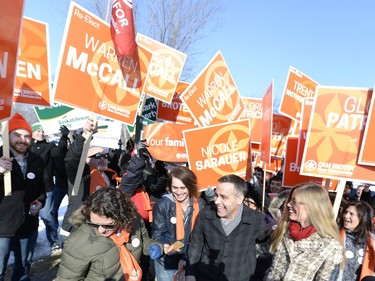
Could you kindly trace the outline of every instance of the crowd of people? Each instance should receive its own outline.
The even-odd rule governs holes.
[[[374,216],[375,200],[368,184],[358,185],[355,190],[352,182],[347,180],[338,218],[334,216],[330,194],[321,186],[311,183],[302,183],[292,188],[282,187],[283,175],[266,173],[261,167],[254,167],[252,180],[246,181],[233,173],[218,178],[216,187],[200,191],[197,177],[187,165],[180,165],[168,170],[164,162],[153,158],[148,152],[146,142],[129,139],[123,151],[94,146],[85,151],[85,143],[91,139],[97,131],[97,122],[89,116],[80,133],[72,133],[64,126],[60,127],[61,135],[58,143],[48,142],[40,123],[31,125],[16,112],[9,121],[9,157],[5,157],[1,147],[0,154],[0,281],[4,281],[9,255],[14,254],[11,281],[31,281],[30,270],[38,234],[39,218],[44,222],[47,242],[52,254],[61,253],[61,261],[55,280],[156,280],[160,281],[191,280],[213,281],[296,280],[323,280],[364,281],[375,280]],[[66,194],[69,201],[61,227],[57,218],[59,207]],[[10,173],[11,195],[5,194],[6,173]]]

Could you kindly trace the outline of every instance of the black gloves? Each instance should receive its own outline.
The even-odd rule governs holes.
[[[147,149],[148,145],[146,144],[146,140],[140,140],[140,142],[136,144],[135,149],[136,147],[137,152],[137,156],[145,158],[146,163],[147,163],[151,166],[152,170],[155,166],[154,160],[150,154]]]
[[[62,137],[67,137],[69,135],[70,131],[65,125],[62,125],[59,130],[60,130],[60,131],[62,135]]]

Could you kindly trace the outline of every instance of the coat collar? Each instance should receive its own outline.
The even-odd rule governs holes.
[[[244,224],[248,224],[250,225],[254,223],[254,212],[256,211],[251,210],[251,209],[244,205],[243,208],[242,216],[241,221],[240,223]],[[210,206],[210,210],[207,212],[206,213],[205,217],[206,219],[211,221],[215,224],[217,225],[220,224],[220,219],[217,215],[216,210],[216,206]]]
[[[317,232],[314,232],[310,237],[298,241],[294,241],[290,238],[289,234],[284,237],[284,241],[286,248],[287,251],[292,257],[294,252],[296,254],[306,251],[313,252],[317,252],[321,251],[321,249],[325,247],[327,243],[326,242],[324,238],[321,238]]]

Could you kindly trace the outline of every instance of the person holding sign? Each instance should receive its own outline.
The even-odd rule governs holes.
[[[162,245],[159,243],[150,239],[148,235],[142,219],[138,214],[135,206],[128,195],[118,188],[107,187],[99,189],[95,192],[84,202],[82,207],[71,217],[77,229],[65,241],[60,265],[57,274],[57,281],[74,280],[113,280],[126,281],[130,280],[137,281],[142,281],[142,271],[139,263],[142,253],[149,255],[153,259],[158,258],[162,253]]]
[[[371,232],[373,228],[372,222],[373,220],[373,211],[370,205],[363,201],[353,201],[346,204],[343,209],[342,215],[342,219],[340,223],[341,229],[341,237],[344,243],[346,255],[346,264],[343,273],[342,281],[359,281],[366,276],[374,276],[375,266],[375,259],[374,255],[375,251],[375,243],[374,236]]]
[[[335,219],[331,202],[327,193],[322,187],[311,183],[298,184],[293,188],[286,202],[286,206],[283,211],[281,220],[272,235],[271,242],[270,253],[274,255],[271,266],[268,270],[264,280],[268,281],[285,280],[338,280],[339,273],[345,262],[344,251],[339,232]]]
[[[190,241],[186,266],[186,280],[192,281],[196,280],[213,281],[219,280],[234,281],[248,281],[255,271],[256,261],[256,242],[265,239],[266,235],[266,223],[263,215],[259,212],[246,207],[243,203],[246,191],[246,182],[240,177],[233,174],[229,174],[220,178],[216,187],[215,192],[214,206],[206,206],[200,213]]]
[[[168,176],[167,187],[170,192],[163,195],[161,199],[154,205],[153,210],[152,237],[155,240],[163,244],[165,255],[155,261],[155,269],[157,280],[168,281],[173,281],[174,275],[178,268],[179,261],[186,259],[186,252],[190,238],[190,234],[194,226],[199,211],[204,205],[204,201],[198,199],[197,177],[189,168],[181,166],[173,169]]]
[[[84,125],[82,134],[76,134],[74,141],[70,146],[65,157],[65,163],[68,180],[68,188],[69,204],[63,220],[62,227],[60,234],[62,238],[66,238],[74,228],[69,219],[73,212],[77,210],[87,198],[92,193],[99,188],[110,186],[117,186],[116,178],[118,177],[116,172],[108,168],[108,155],[102,147],[91,147],[83,153],[85,141],[91,140],[92,134],[97,133],[97,123],[93,118],[89,117]],[[76,178],[80,165],[81,157],[83,157],[84,165],[82,175],[79,175],[77,181]]]
[[[3,156],[4,152],[2,147],[0,153],[0,280],[3,281],[11,248],[13,248],[15,257],[13,269],[12,280],[29,280],[28,278],[38,234],[38,228],[39,222],[38,213],[45,203],[45,193],[43,177],[43,161],[41,157],[31,152],[30,148],[32,131],[30,126],[21,114],[15,113],[8,122],[9,132],[9,138],[10,158]],[[7,172],[11,172],[11,194],[5,197],[4,190],[5,184],[4,179]]]
[[[53,143],[47,142],[45,134],[41,124],[38,122],[32,125],[32,132],[31,152],[39,155],[42,157],[44,164],[44,180],[47,199],[44,208],[40,211],[39,215],[46,227],[46,236],[51,248],[51,253],[61,253],[60,240],[58,236],[58,214],[54,212],[55,196],[54,197],[55,181],[55,176],[57,168],[55,165],[55,158],[64,157],[66,150],[62,147],[57,146]],[[61,126],[60,131],[63,133],[60,139],[67,139],[70,130],[65,126]],[[58,144],[62,144],[61,140]]]

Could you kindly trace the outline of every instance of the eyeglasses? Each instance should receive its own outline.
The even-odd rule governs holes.
[[[98,159],[102,159],[100,158],[107,159],[108,159],[108,154],[105,154],[97,153],[93,155],[88,158]]]
[[[106,230],[111,230],[115,229],[116,225],[114,224],[104,224],[104,225],[92,223],[93,222],[87,222],[87,223],[89,226],[94,228],[95,229],[99,229],[97,228],[101,227]]]
[[[246,204],[252,205],[256,206],[255,201],[249,200],[250,199],[245,199],[243,202]]]

